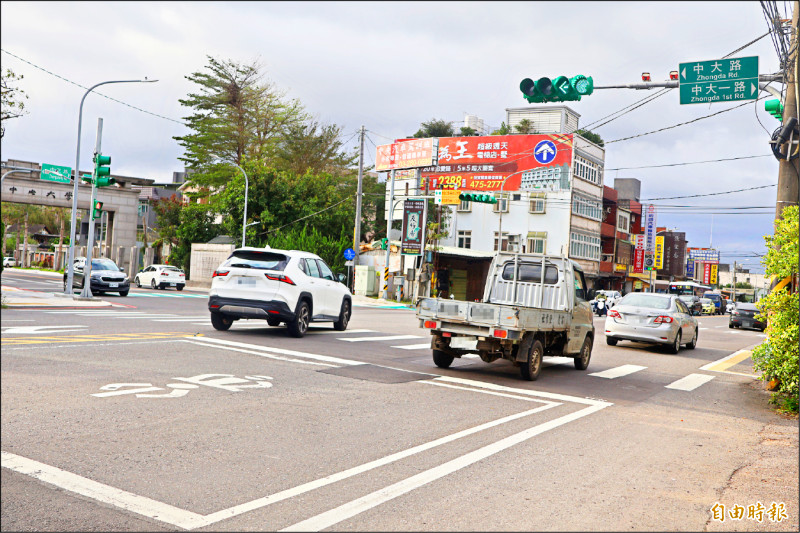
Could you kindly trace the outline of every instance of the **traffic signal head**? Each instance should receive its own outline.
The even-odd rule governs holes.
[[[485,194],[464,192],[459,194],[459,199],[463,201],[468,201],[480,203],[486,203],[493,204],[497,203],[497,199],[493,195],[489,194]]]
[[[113,184],[116,181],[110,175],[110,164],[111,160],[110,156],[105,156],[101,154],[96,154],[94,158],[95,166],[96,185],[99,187],[106,186]]]
[[[782,120],[783,106],[779,99],[773,99],[765,101],[765,110],[778,120]]]
[[[543,77],[536,81],[529,78],[524,79],[520,84],[520,89],[525,99],[530,103],[560,102],[569,101],[579,101],[582,96],[591,94],[593,91],[593,78],[580,75],[570,78],[563,76],[559,76],[553,79]]]
[[[95,200],[93,204],[92,215],[92,219],[97,219],[101,217],[102,216],[102,212],[103,202],[96,200]]]

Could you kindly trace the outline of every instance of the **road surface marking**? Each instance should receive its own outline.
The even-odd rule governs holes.
[[[180,337],[192,337],[196,333],[186,332],[144,332],[142,333],[123,333],[109,334],[87,335],[63,336],[50,336],[30,337],[2,338],[3,345],[47,344],[64,343],[81,343],[105,341],[119,341],[139,339],[167,338]]]
[[[624,376],[646,369],[648,367],[637,365],[628,364],[613,368],[603,371],[589,374],[589,375],[608,379],[612,379]]]
[[[433,468],[427,470],[389,486],[325,512],[282,529],[279,531],[319,531],[330,527],[414,490],[532,438],[545,432],[605,408],[608,404],[600,403],[530,428],[490,444]]]
[[[431,347],[430,343],[424,343],[422,344],[404,345],[392,346],[392,348],[395,348],[409,350],[428,349]]]
[[[87,329],[88,325],[54,325],[50,326],[13,326],[4,328],[1,334],[44,334],[61,333],[69,331],[77,331]]]
[[[204,516],[106,485],[43,463],[3,451],[1,457],[2,467],[23,474],[27,475],[62,489],[135,513],[180,527],[184,529],[191,529],[201,525]]]
[[[700,367],[699,370],[704,370],[722,372],[735,365],[752,356],[752,352],[749,350],[740,350],[723,358]]]
[[[348,366],[353,365],[361,365],[366,364],[361,361],[357,361],[322,355],[270,347],[225,340],[208,337],[203,337],[202,342],[209,343],[222,347],[230,347],[247,349],[262,352],[266,351],[284,355],[293,356],[322,362]]]
[[[251,354],[271,359],[296,363],[302,364],[315,365],[338,368],[339,365],[328,363],[302,360],[298,359],[294,359],[277,355],[262,351],[251,350],[229,346],[221,346],[214,344],[199,342],[192,340],[185,339],[185,342],[203,346]]]
[[[711,376],[703,374],[691,374],[674,382],[666,386],[666,388],[687,391],[691,391],[714,379],[714,376]]]
[[[334,330],[329,328],[317,327],[315,328],[309,328],[308,333],[312,332],[316,335],[317,334],[343,334],[366,333],[374,333],[374,330],[366,329],[356,329],[341,331]]]
[[[347,338],[340,338],[336,340],[341,340],[351,342],[376,341],[404,340],[407,339],[419,339],[424,337],[413,335],[392,335],[388,336],[367,337]]]

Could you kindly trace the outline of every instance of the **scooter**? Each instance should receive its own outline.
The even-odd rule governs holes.
[[[606,302],[603,300],[598,300],[596,303],[596,310],[597,316],[603,316],[607,315],[607,311]]]

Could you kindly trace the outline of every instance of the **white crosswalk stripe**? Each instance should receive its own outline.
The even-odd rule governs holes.
[[[613,379],[624,376],[646,369],[648,367],[637,365],[628,364],[613,368],[603,371],[589,374],[589,375],[609,379]]]
[[[422,344],[402,345],[395,346],[392,346],[392,348],[395,348],[407,350],[428,349],[431,347],[430,343],[426,343]]]
[[[666,388],[685,391],[691,391],[714,379],[714,376],[702,374],[691,374],[674,382],[666,386]]]

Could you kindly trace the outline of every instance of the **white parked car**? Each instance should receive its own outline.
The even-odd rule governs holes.
[[[151,265],[141,271],[135,276],[134,281],[137,287],[148,286],[154,289],[164,289],[168,287],[175,287],[179,292],[185,287],[185,273],[180,269],[174,266],[168,265],[157,265]]]
[[[3,267],[14,267],[16,266],[16,262],[14,258],[9,256],[10,257],[4,257],[3,260]]]
[[[604,330],[607,344],[613,346],[621,340],[627,340],[662,344],[667,346],[669,351],[674,354],[678,353],[680,346],[685,344],[688,349],[695,349],[698,338],[698,321],[690,312],[687,306],[677,295],[635,292],[627,294],[607,314]]]
[[[300,338],[307,332],[310,322],[332,321],[334,329],[341,331],[346,330],[352,311],[352,299],[350,291],[343,283],[346,278],[340,274],[337,280],[328,265],[318,256],[312,253],[294,250],[244,247],[236,250],[213,272],[208,304],[213,328],[223,331],[229,329],[234,321],[243,318],[264,318],[271,327],[286,323],[289,335]]]

